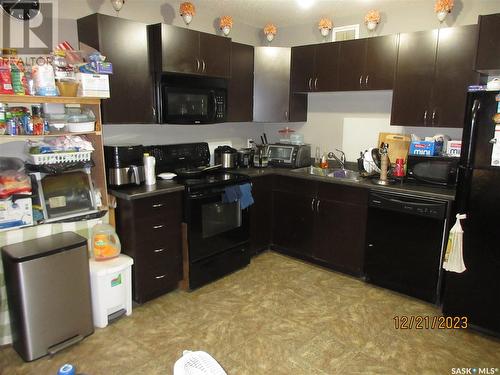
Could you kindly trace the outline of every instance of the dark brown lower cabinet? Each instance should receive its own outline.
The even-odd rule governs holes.
[[[134,261],[133,270],[133,299],[140,304],[177,288],[178,283],[182,278],[181,228],[182,214],[182,192],[177,192],[143,198],[129,200],[117,198],[116,221],[117,232],[120,238],[122,246],[122,252],[132,257]]]
[[[314,229],[313,225],[314,217],[314,213],[311,208],[312,197],[296,193],[279,191],[273,192],[273,246],[280,248],[278,249],[289,251],[303,257],[311,257],[313,250],[313,237]]]
[[[318,188],[317,205],[315,225],[316,232],[314,249],[312,254],[314,258],[330,265],[343,272],[359,276],[363,274],[363,268],[367,212],[368,190],[325,183],[319,183]]]
[[[279,251],[324,265],[349,274],[361,276],[363,272],[368,190],[356,187],[325,183],[290,177],[275,176],[273,187],[273,212],[272,247]]]
[[[252,254],[256,254],[261,251],[268,249],[271,242],[272,210],[272,176],[261,176],[256,178],[252,179],[252,194],[254,198],[254,205],[251,206],[250,211],[250,246]]]

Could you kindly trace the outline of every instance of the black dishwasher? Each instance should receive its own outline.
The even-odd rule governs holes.
[[[369,198],[369,204],[366,243],[365,270],[367,281],[380,286],[406,294],[433,303],[438,303],[440,294],[441,268],[445,236],[447,203],[445,201],[409,196],[404,194],[371,192]]]

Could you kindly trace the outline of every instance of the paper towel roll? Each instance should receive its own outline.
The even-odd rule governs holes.
[[[155,157],[145,154],[143,160],[144,164],[145,182],[146,185],[152,185],[156,184],[155,165]]]

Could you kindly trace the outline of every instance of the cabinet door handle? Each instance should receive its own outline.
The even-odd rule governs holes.
[[[167,276],[165,275],[167,274],[162,274],[164,275],[156,276],[155,275],[155,279],[161,279]]]
[[[206,64],[203,58],[202,61],[202,72],[205,72],[206,70]]]
[[[153,229],[159,229],[164,227],[166,225],[160,224],[162,225],[155,225],[154,224]]]
[[[371,244],[368,244],[368,247],[373,247],[375,245]]]
[[[312,78],[309,78],[308,82],[308,86],[310,91],[312,90]]]
[[[196,71],[198,72],[200,69],[200,61],[197,57],[196,60],[197,66]]]
[[[288,116],[288,111],[286,111],[284,112],[285,120],[289,121],[288,120],[289,117]]]
[[[166,249],[162,248],[158,248],[160,249],[156,249],[155,248],[154,253],[160,253],[164,251]]]
[[[491,138],[493,139],[489,140],[489,143],[492,144],[496,144],[497,143],[497,139],[495,138]]]
[[[368,88],[369,75],[367,75],[365,79],[365,88]]]
[[[317,90],[318,90],[317,86],[318,80],[317,76],[314,81],[314,89]]]
[[[427,118],[428,112],[429,111],[425,110],[423,118],[424,120],[424,124],[425,126],[427,122]]]
[[[436,119],[436,114],[437,108],[434,108],[432,115],[432,125],[436,125],[434,123],[435,117]]]
[[[154,107],[152,107],[152,113],[153,117],[156,117],[156,108]]]
[[[163,207],[163,204],[161,203],[157,203],[159,204],[153,204],[152,207],[155,208]]]
[[[319,214],[320,205],[320,201],[318,198],[316,205],[316,210]]]
[[[363,75],[360,75],[359,82],[359,87],[362,88],[362,81]]]
[[[312,198],[311,205],[311,209],[314,213],[315,209],[315,202],[316,198]]]

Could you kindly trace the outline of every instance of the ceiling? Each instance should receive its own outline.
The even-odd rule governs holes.
[[[354,13],[361,13],[360,18],[364,17],[365,12],[371,9],[381,9],[389,7],[406,7],[410,4],[418,2],[425,2],[430,3],[432,8],[433,1],[425,0],[271,0],[191,0],[199,10],[209,8],[214,13],[231,15],[233,19],[255,27],[261,27],[267,23],[272,22],[282,27],[305,24],[312,22],[316,22],[322,17],[327,17],[332,18],[335,22],[335,17],[341,17],[351,15]]]

